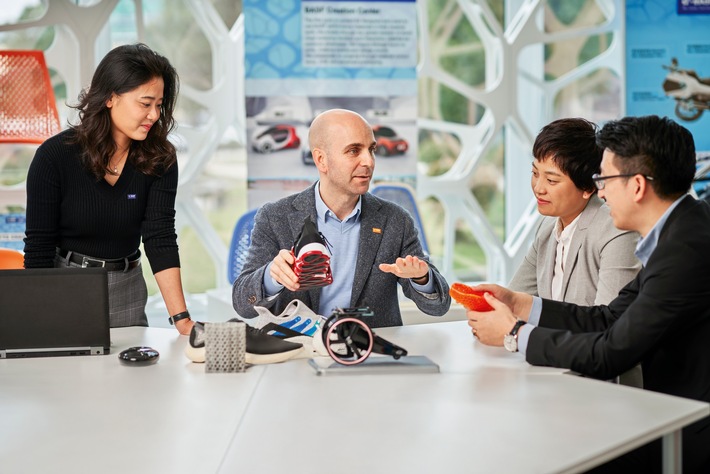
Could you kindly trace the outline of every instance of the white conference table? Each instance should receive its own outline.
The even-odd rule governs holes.
[[[651,440],[676,434],[681,428],[710,414],[709,404],[567,375],[562,370],[529,366],[520,355],[480,345],[470,336],[465,321],[380,329],[375,332],[415,354],[427,355],[442,368],[439,374],[316,375],[305,358],[268,366],[254,366],[239,374],[205,374],[203,365],[190,363],[182,353],[187,340],[172,329],[144,328],[112,329],[112,355],[77,357],[0,360],[0,473],[129,472],[184,473],[245,472],[272,473],[389,472],[581,472]],[[160,351],[160,362],[148,367],[126,367],[116,359],[119,351],[134,345],[148,345]]]

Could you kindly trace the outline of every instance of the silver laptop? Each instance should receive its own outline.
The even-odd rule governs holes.
[[[45,269],[0,270],[0,358],[16,358],[79,355],[97,355],[110,354],[110,344],[108,292],[108,275],[104,268],[51,268]]]

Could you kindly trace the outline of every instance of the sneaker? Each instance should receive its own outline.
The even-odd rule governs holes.
[[[316,226],[308,216],[304,222],[302,229],[294,244],[292,251],[296,261],[293,266],[294,272],[299,279],[300,290],[304,290],[326,286],[332,283],[332,274],[329,262],[331,254],[328,247],[328,243],[324,236],[319,232]]]
[[[321,338],[319,329],[324,318],[315,313],[301,300],[293,299],[279,315],[274,315],[266,308],[258,306],[254,307],[259,316],[250,321],[253,326],[268,334],[293,342],[301,343],[304,348],[303,357],[322,355],[327,355],[326,351],[319,351],[314,342],[314,337]]]
[[[278,337],[285,338],[304,335],[312,337],[317,330],[320,320],[320,316],[315,313],[304,303],[298,299],[294,299],[289,303],[279,315],[274,315],[267,308],[259,306],[253,306],[259,316],[254,321],[253,325],[258,328],[267,333]]]
[[[245,360],[247,364],[266,364],[283,362],[295,357],[302,351],[303,345],[299,343],[285,340],[269,335],[258,329],[246,325],[246,349]],[[191,331],[188,344],[185,350],[185,354],[192,362],[205,363],[205,350],[204,325],[209,323],[196,322]],[[236,319],[230,319],[229,322],[240,322]]]

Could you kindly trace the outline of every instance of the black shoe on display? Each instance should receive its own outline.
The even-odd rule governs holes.
[[[242,322],[246,327],[246,349],[245,360],[247,364],[267,364],[283,362],[296,356],[301,352],[303,345],[299,343],[287,341],[252,327]],[[211,324],[196,321],[191,331],[188,344],[185,350],[185,354],[192,362],[205,363],[205,324]],[[236,319],[232,319],[228,322],[241,322]]]

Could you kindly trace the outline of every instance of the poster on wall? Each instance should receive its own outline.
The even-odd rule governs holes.
[[[16,211],[12,212],[8,209],[0,207],[0,247],[18,250],[24,250],[25,225],[26,219],[24,213],[20,213]]]
[[[710,0],[628,0],[626,4],[626,109],[628,115],[647,115],[652,114],[669,117],[685,127],[693,134],[698,157],[697,176],[701,178],[692,185],[699,198],[710,199],[710,124]]]
[[[626,4],[626,109],[628,115],[652,115],[669,116],[692,132],[698,152],[710,152],[710,3],[706,0],[628,0]]]
[[[308,144],[308,129],[313,118],[323,111],[334,108],[345,108],[359,113],[373,126],[377,147],[374,180],[399,180],[415,185],[417,157],[416,5],[414,0],[362,0],[358,1],[286,0],[244,0],[245,37],[245,78],[247,138],[248,204],[251,208],[302,190],[319,178]]]

